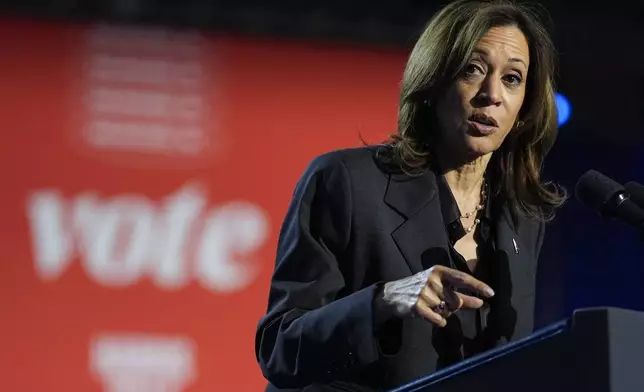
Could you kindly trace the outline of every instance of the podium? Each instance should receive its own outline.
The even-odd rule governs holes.
[[[395,389],[389,392],[462,392],[466,391],[487,392],[583,392],[644,392],[644,313],[616,308],[592,308],[574,311],[572,317],[540,330],[525,338],[471,358]]]

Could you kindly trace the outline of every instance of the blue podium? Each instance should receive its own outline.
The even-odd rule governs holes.
[[[571,318],[557,323],[536,332],[524,339],[484,353],[395,389],[390,392],[511,392],[644,392],[644,313],[616,308],[593,308],[575,311]]]

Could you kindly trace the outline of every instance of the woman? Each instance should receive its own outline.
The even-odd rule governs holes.
[[[266,391],[372,391],[398,386],[473,355],[532,333],[537,260],[544,236],[544,225],[564,199],[560,191],[540,183],[541,162],[556,138],[556,119],[553,83],[554,49],[545,31],[526,9],[504,2],[460,1],[447,6],[434,16],[412,51],[403,77],[397,135],[386,145],[331,152],[314,159],[297,185],[280,236],[267,313],[260,321],[256,337],[256,356],[269,384]]]

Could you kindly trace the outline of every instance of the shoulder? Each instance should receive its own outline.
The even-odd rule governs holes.
[[[361,181],[369,178],[371,174],[382,176],[384,173],[379,164],[379,155],[388,148],[386,145],[375,145],[371,146],[367,146],[334,150],[324,153],[313,158],[307,166],[304,177],[306,177],[318,174],[329,174],[339,172],[343,172],[355,181]]]
[[[334,150],[324,153],[313,158],[309,165],[310,168],[325,168],[340,165],[344,165],[351,168],[363,165],[375,164],[379,151],[387,147],[383,145],[374,145],[372,146],[366,146]]]

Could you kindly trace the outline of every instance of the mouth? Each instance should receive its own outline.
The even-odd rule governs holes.
[[[468,119],[469,123],[481,134],[486,135],[490,134],[498,128],[498,123],[493,117],[480,113],[472,115]]]
[[[469,117],[469,121],[479,123],[483,125],[489,126],[498,127],[498,124],[496,120],[492,116],[488,116],[482,113],[477,113]]]

